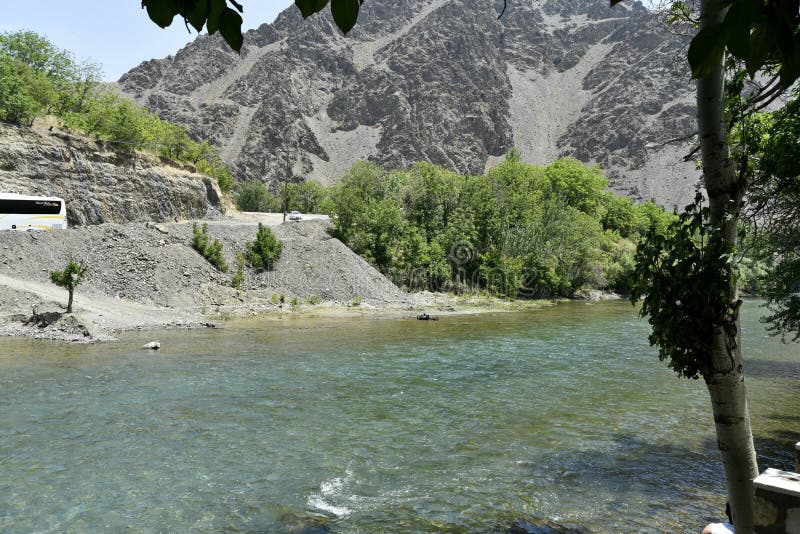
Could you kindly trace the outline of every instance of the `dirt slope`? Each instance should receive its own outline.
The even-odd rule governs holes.
[[[21,330],[19,322],[36,308],[39,313],[58,310],[66,301],[66,291],[51,284],[48,277],[49,270],[61,268],[71,259],[87,261],[90,270],[85,282],[76,289],[75,310],[86,322],[90,331],[86,336],[80,329],[66,337],[56,333],[43,333],[44,337],[74,338],[107,336],[118,330],[183,325],[190,326],[206,323],[209,316],[278,310],[280,306],[272,301],[285,294],[285,310],[294,296],[303,305],[310,299],[331,305],[346,305],[361,301],[363,307],[404,307],[412,304],[412,297],[402,291],[339,241],[325,233],[326,221],[304,221],[271,227],[276,236],[284,244],[282,256],[273,271],[260,272],[246,267],[241,291],[230,286],[234,267],[227,273],[221,273],[191,248],[192,223],[154,225],[140,224],[109,224],[49,232],[0,231],[0,334],[32,334]],[[224,244],[224,255],[231,266],[235,265],[235,258],[255,236],[256,224],[229,220],[209,222],[209,234]]]

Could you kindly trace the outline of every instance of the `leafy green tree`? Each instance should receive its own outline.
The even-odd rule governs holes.
[[[604,208],[601,220],[604,228],[610,230],[617,232],[621,237],[629,237],[635,232],[636,226],[636,212],[632,199],[607,193],[604,198]]]
[[[385,198],[387,186],[387,174],[378,164],[363,162],[356,162],[333,189],[331,195],[333,207],[331,234],[345,243],[350,243],[352,234],[359,231],[356,222],[362,219],[368,203],[372,200],[381,200]]]
[[[682,267],[663,277],[654,277],[645,292],[635,293],[644,297],[643,312],[648,315],[661,355],[666,354],[674,368],[684,375],[694,369],[703,377],[710,395],[719,447],[722,457],[737,533],[752,532],[754,520],[753,481],[758,471],[747,406],[740,335],[739,306],[736,270],[729,268],[730,258],[736,253],[739,218],[746,201],[747,184],[733,168],[728,141],[728,119],[724,113],[725,55],[733,63],[742,61],[751,77],[763,69],[778,72],[778,87],[788,88],[796,81],[800,72],[800,13],[796,0],[700,0],[699,28],[690,45],[687,56],[697,83],[698,133],[705,189],[708,193],[708,208],[691,208],[673,226],[673,235],[666,239],[651,234],[649,244],[644,245],[651,254],[638,256],[639,261],[647,263],[656,273],[666,257]],[[698,278],[719,291],[696,303],[702,310],[683,309],[685,316],[672,312],[680,288]],[[702,338],[686,349],[681,338],[685,333],[674,325],[693,323]],[[688,7],[686,2],[671,2],[673,9],[680,12]],[[700,254],[696,245],[697,239],[707,239]],[[691,366],[684,358],[695,358]],[[760,94],[751,101],[758,103]],[[622,0],[611,0],[612,6]]]
[[[522,268],[523,262],[521,258],[504,255],[498,248],[491,246],[487,252],[480,255],[480,266],[478,271],[481,281],[481,286],[485,287],[490,293],[508,298],[516,298],[522,283]]]
[[[438,242],[428,243],[422,231],[412,224],[408,224],[398,242],[392,268],[393,280],[399,285],[405,286],[411,290],[422,290],[441,291],[449,289],[451,280],[451,270],[445,249]]]
[[[517,254],[526,256],[523,272],[529,292],[529,296],[572,296],[575,291],[584,287],[596,287],[601,280],[596,275],[600,252],[598,245],[603,243],[602,229],[599,220],[564,202],[563,197],[551,197],[543,203],[541,216],[523,229],[521,242],[525,243],[525,248]]]
[[[80,113],[70,112],[63,115],[62,120],[67,127],[83,131],[87,134],[103,141],[109,141],[127,149],[143,148],[151,143],[156,137],[155,128],[157,124],[155,117],[140,106],[110,91],[101,91],[96,94],[86,106],[86,110]]]
[[[101,71],[99,66],[90,62],[77,63],[70,52],[58,48],[44,36],[30,31],[19,31],[0,34],[0,50],[25,67],[24,74],[29,93],[39,102],[41,109],[57,113],[81,111],[91,93],[101,80]]]
[[[648,201],[634,205],[634,225],[633,230],[635,234],[642,235],[646,234],[651,228],[655,228],[656,232],[661,235],[665,235],[667,231],[668,226],[678,218],[672,213],[667,212],[652,201]]]
[[[286,184],[291,191],[288,211],[298,210],[302,213],[328,213],[332,208],[329,189],[320,183],[311,180],[307,180],[294,184]]]
[[[215,177],[222,192],[229,194],[234,188],[236,183],[231,172],[227,166],[223,165],[210,174],[211,176]]]
[[[231,284],[234,289],[240,289],[242,284],[244,281],[244,264],[248,261],[243,253],[238,253],[236,259],[236,271],[232,278]]]
[[[734,155],[738,167],[747,173],[750,184],[748,218],[748,232],[758,239],[750,239],[751,247],[748,252],[760,264],[752,267],[763,270],[757,281],[771,314],[764,318],[772,332],[785,338],[790,335],[794,341],[800,341],[800,160],[796,157],[800,150],[800,101],[796,90],[785,106],[777,111],[757,113],[749,116],[736,125],[733,134],[741,140]]]
[[[218,152],[205,140],[199,143],[192,141],[189,143],[184,156],[188,162],[193,163],[199,172],[215,178],[221,190],[226,193],[231,193],[234,189],[236,183],[228,167],[222,160]]]
[[[83,262],[78,263],[73,260],[70,260],[63,271],[50,271],[50,278],[53,283],[68,290],[68,300],[66,313],[73,313],[73,298],[75,289],[83,280],[89,268]]]
[[[439,235],[448,224],[449,217],[458,204],[458,200],[461,178],[457,174],[427,162],[419,162],[412,166],[402,179],[402,187],[398,193],[401,197],[406,217],[411,223],[424,230],[426,241],[431,242]]]
[[[604,192],[608,185],[607,179],[603,176],[599,167],[588,167],[574,158],[562,158],[546,167],[545,174],[551,183],[551,193],[562,197],[566,203],[589,215],[596,215],[604,197]]]
[[[25,73],[26,67],[5,53],[0,53],[0,121],[18,124],[30,122],[41,109],[41,105],[31,93],[25,79]]]
[[[196,250],[210,263],[222,272],[227,272],[229,267],[222,254],[223,244],[217,239],[210,243],[210,237],[208,233],[208,224],[204,222],[201,228],[197,223],[193,223],[193,236],[192,247]]]
[[[202,142],[191,143],[187,148],[185,152],[185,156],[188,161],[195,165],[199,165],[203,160],[207,164],[213,159],[216,154],[216,152],[207,140],[203,140]]]
[[[85,111],[88,104],[92,98],[102,80],[102,69],[100,65],[92,62],[85,61],[76,65],[71,75],[72,81],[64,87],[59,97],[59,106],[58,113],[73,112],[80,113]]]
[[[72,77],[74,62],[69,52],[59,49],[45,37],[31,31],[19,31],[17,32],[8,32],[0,34],[0,50],[34,70],[42,73],[50,77],[61,78],[65,81]]]
[[[391,269],[394,264],[399,240],[403,234],[405,226],[401,209],[390,199],[371,199],[366,202],[363,211],[356,215],[354,228],[350,230],[348,245],[356,252],[362,255],[379,269],[384,271]]]
[[[269,193],[265,185],[258,181],[252,180],[239,185],[235,198],[236,206],[238,210],[248,212],[276,212],[280,210],[280,201],[274,196]]]
[[[181,125],[177,125],[161,121],[157,121],[152,125],[153,135],[156,141],[155,145],[158,153],[163,156],[176,161],[184,161],[189,157],[194,155],[190,153],[190,145],[194,144],[190,138],[186,127]]]
[[[438,237],[436,241],[447,255],[449,266],[448,270],[453,280],[459,288],[466,284],[472,278],[472,274],[478,269],[479,239],[479,232],[471,212],[462,207],[457,207],[449,219],[447,225]]]
[[[258,269],[272,270],[275,264],[279,259],[282,252],[283,244],[277,240],[271,230],[266,226],[259,223],[255,241],[246,244],[245,258],[250,265]]]

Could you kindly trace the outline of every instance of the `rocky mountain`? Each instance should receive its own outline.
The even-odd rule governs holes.
[[[89,139],[60,132],[0,124],[0,184],[3,192],[62,197],[66,200],[68,223],[72,225],[153,221],[157,222],[206,217],[224,210],[221,200],[222,195],[214,180],[195,173],[193,168],[178,166],[170,161],[140,152],[120,151]]]
[[[479,0],[368,0],[363,6],[357,27],[344,38],[325,13],[304,21],[293,5],[273,22],[247,32],[241,56],[229,50],[219,37],[200,36],[174,56],[141,64],[120,79],[117,87],[166,119],[187,124],[193,134],[216,142],[240,179],[258,179],[272,184],[287,180],[315,179],[327,184],[338,179],[356,160],[369,159],[396,169],[424,159],[464,173],[481,173],[514,146],[520,149],[524,160],[543,164],[565,154],[606,168],[614,189],[640,199],[654,198],[669,206],[689,200],[699,177],[692,164],[681,161],[689,145],[673,140],[687,138],[695,131],[693,92],[685,64],[685,41],[669,32],[638,2],[608,7],[608,0],[509,0],[505,13],[498,19],[501,3]]]

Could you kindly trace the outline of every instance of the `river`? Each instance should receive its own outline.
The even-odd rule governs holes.
[[[435,322],[381,319],[300,319],[236,321],[222,329],[125,334],[119,343],[84,346],[0,338],[0,532],[382,532],[498,532],[513,521],[539,518],[585,527],[594,532],[697,532],[711,519],[720,520],[724,488],[708,398],[702,381],[679,379],[647,344],[648,326],[627,303],[567,303],[538,311],[445,317]],[[793,443],[800,440],[800,348],[766,336],[755,303],[745,304],[743,327],[749,397],[761,467],[793,468]],[[137,348],[156,337],[164,348],[155,354]]]

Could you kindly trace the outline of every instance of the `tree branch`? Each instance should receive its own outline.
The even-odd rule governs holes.
[[[507,0],[504,0],[503,5],[503,7],[500,14],[498,15],[497,20],[499,20],[504,14],[506,10],[507,6]]]

